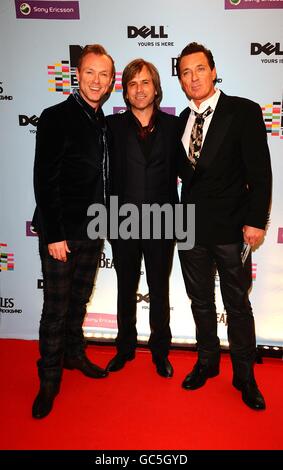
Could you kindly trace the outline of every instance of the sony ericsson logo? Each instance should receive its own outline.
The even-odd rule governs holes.
[[[263,45],[259,43],[255,42],[251,43],[251,50],[250,48],[251,55],[258,55],[262,53],[269,56],[269,55],[273,54],[278,56],[279,55],[283,55],[283,51],[281,50],[280,49],[280,44],[281,43],[277,42],[273,44],[269,42]]]
[[[161,105],[160,110],[168,114],[175,115],[176,115],[176,108],[174,107],[165,106],[167,107],[162,106]],[[113,114],[122,114],[127,111],[127,107],[125,106],[114,106],[113,109]]]
[[[139,36],[144,39],[149,38],[147,37],[154,38],[168,38],[168,35],[165,33],[164,26],[148,26],[150,27],[145,26],[145,25],[139,28],[131,25],[127,27],[127,37],[130,38],[136,38]]]
[[[33,226],[31,221],[26,221],[26,236],[29,237],[34,237],[38,236],[38,235]]]
[[[237,10],[238,9],[267,9],[278,8],[276,9],[282,8],[282,0],[224,0],[225,4],[224,2],[225,9]]]
[[[83,328],[100,328],[113,329],[117,329],[117,318],[116,314],[102,313],[95,313],[87,312],[87,314],[84,321]]]
[[[29,4],[27,3],[22,3],[20,6],[20,12],[24,15],[26,16],[30,14],[31,12],[31,8]]]
[[[52,0],[30,0],[27,2],[23,2],[20,0],[15,0],[16,18],[21,19],[47,19],[54,20],[52,19],[61,20],[80,20],[79,7],[79,1],[69,0],[61,0],[60,2]]]

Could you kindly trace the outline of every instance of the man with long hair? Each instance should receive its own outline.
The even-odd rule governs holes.
[[[139,215],[136,220],[140,230],[138,236],[125,239],[121,236],[116,240],[111,240],[118,285],[118,300],[117,304],[118,334],[116,341],[117,353],[107,366],[108,371],[117,371],[124,367],[126,362],[134,358],[137,344],[136,313],[137,291],[139,282],[142,256],[144,258],[147,282],[149,289],[149,312],[150,332],[149,345],[158,375],[170,378],[173,374],[173,368],[168,359],[169,350],[171,341],[169,295],[169,279],[172,263],[174,247],[174,238],[166,239],[164,232],[156,239],[152,233],[146,240],[142,235],[142,207],[146,204],[174,204],[178,201],[177,188],[177,165],[180,142],[178,131],[178,121],[176,117],[163,112],[159,109],[162,93],[159,74],[154,65],[142,59],[136,59],[127,65],[122,75],[123,96],[128,109],[125,113],[108,116],[107,120],[112,134],[111,163],[111,194],[118,196],[120,205],[130,203],[139,209]]]

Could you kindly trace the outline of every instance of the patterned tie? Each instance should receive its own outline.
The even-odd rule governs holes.
[[[196,115],[195,121],[191,132],[188,157],[194,169],[199,158],[202,144],[203,132],[203,125],[206,118],[208,116],[213,112],[213,108],[209,107],[202,113],[195,113]]]

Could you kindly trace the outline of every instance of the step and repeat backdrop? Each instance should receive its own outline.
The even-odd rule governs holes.
[[[161,0],[144,0],[135,4],[129,0],[119,2],[115,0],[41,1],[0,0],[0,116],[1,122],[0,245],[0,337],[31,339],[37,338],[42,304],[43,283],[38,252],[38,241],[30,226],[34,208],[33,181],[33,166],[37,121],[43,109],[67,98],[77,84],[75,73],[76,60],[81,49],[86,44],[101,43],[115,59],[116,71],[116,82],[110,98],[104,105],[105,114],[116,112],[124,107],[121,86],[122,71],[128,62],[135,58],[141,57],[154,63],[159,70],[162,79],[163,97],[161,105],[168,112],[178,115],[187,106],[187,100],[180,87],[176,74],[176,58],[186,44],[193,41],[204,43],[214,54],[219,81],[217,86],[226,93],[250,98],[261,105],[270,148],[274,178],[271,220],[264,244],[253,253],[251,300],[254,308],[258,345],[282,346],[283,336],[283,121],[282,105],[283,83],[283,0]],[[100,261],[100,268],[88,310],[84,328],[86,337],[114,338],[117,332],[116,315],[116,279],[110,246],[107,241]],[[186,296],[177,253],[175,253],[171,282],[171,326],[175,342],[194,342],[195,332],[189,301]],[[137,295],[138,329],[141,340],[146,340],[149,333],[148,321],[149,299],[144,266],[142,266],[140,283]],[[226,314],[222,303],[218,280],[216,276],[216,297],[220,337],[224,345],[226,341]]]

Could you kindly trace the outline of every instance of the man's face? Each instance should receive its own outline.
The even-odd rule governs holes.
[[[213,83],[216,77],[216,69],[211,70],[206,55],[202,52],[197,52],[183,57],[180,62],[180,83],[184,92],[185,92],[188,98],[192,99],[198,107],[204,101],[214,94],[215,91]]]
[[[79,85],[80,93],[83,98],[89,105],[95,109],[99,106],[101,98],[108,92],[113,78],[113,73],[111,60],[105,55],[99,55],[92,53],[88,53],[83,59],[81,65],[80,70],[76,69],[76,74]]]
[[[139,72],[128,82],[127,87],[127,94],[126,96],[131,106],[132,111],[138,110],[142,110],[153,107],[154,98],[157,93],[150,73],[146,66],[143,66],[140,72]]]

